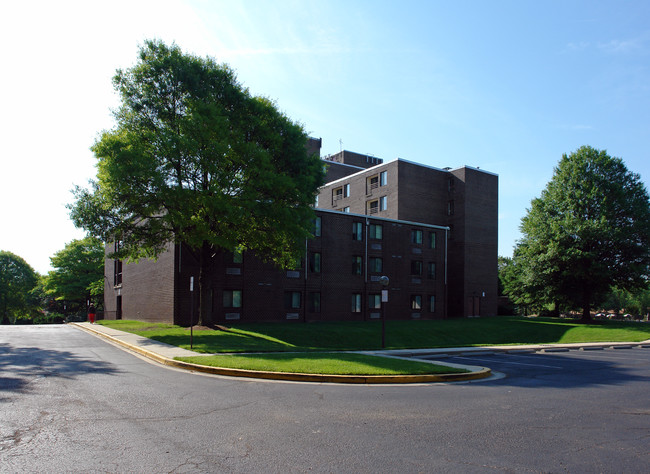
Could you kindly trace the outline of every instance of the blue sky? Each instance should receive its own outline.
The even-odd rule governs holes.
[[[323,155],[345,149],[392,160],[398,157],[437,167],[474,166],[499,174],[499,254],[509,256],[519,235],[519,223],[530,203],[547,184],[560,157],[587,144],[619,157],[648,185],[650,172],[650,1],[627,1],[343,1],[244,1],[114,0],[110,2],[64,1],[4,2],[0,8],[0,39],[4,45],[3,72],[0,76],[3,104],[0,132],[2,160],[0,249],[17,253],[42,274],[49,270],[49,257],[83,233],[70,223],[65,204],[71,202],[73,184],[85,185],[95,174],[94,159],[89,149],[99,131],[112,127],[110,111],[118,103],[110,82],[114,71],[134,64],[139,43],[150,37],[177,43],[183,50],[230,64],[253,94],[270,97],[290,118],[301,123],[312,136],[323,138]]]

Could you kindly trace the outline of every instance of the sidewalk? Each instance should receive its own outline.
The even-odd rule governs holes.
[[[365,384],[450,382],[475,380],[489,377],[493,374],[489,368],[440,362],[441,365],[465,368],[471,372],[462,374],[386,376],[359,376],[329,375],[267,372],[220,368],[188,363],[174,360],[175,357],[203,356],[208,354],[199,353],[140,336],[99,325],[84,322],[70,324],[164,365],[192,371],[209,373],[218,375],[292,381],[304,381],[326,383],[358,383]],[[461,355],[479,355],[501,353],[564,352],[571,350],[593,350],[611,348],[650,347],[650,340],[637,343],[590,343],[471,347],[431,349],[358,351],[364,354],[389,357],[408,358],[430,356],[440,359]]]

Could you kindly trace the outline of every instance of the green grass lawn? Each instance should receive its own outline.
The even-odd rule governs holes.
[[[569,343],[580,342],[636,342],[650,339],[650,323],[608,321],[595,324],[583,324],[570,320],[546,318],[495,317],[489,318],[454,319],[430,321],[387,321],[386,326],[386,349],[406,349],[468,346]],[[232,352],[290,352],[376,350],[381,346],[381,324],[377,322],[325,322],[321,323],[278,323],[236,324],[225,330],[194,330],[193,351],[209,353]],[[185,348],[190,349],[190,332],[188,328],[170,325],[121,320],[99,322],[105,325]]]
[[[434,374],[464,373],[468,370],[449,367],[423,362],[350,353],[310,353],[285,353],[224,355],[176,358],[179,360],[204,365],[226,368],[267,371],[297,373],[338,375],[411,375]]]

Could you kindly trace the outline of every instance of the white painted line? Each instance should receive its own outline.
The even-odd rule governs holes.
[[[490,359],[478,359],[474,357],[465,357],[460,356],[455,358],[474,360],[478,360],[480,361],[494,363],[494,362],[499,363],[515,365],[522,365],[526,366],[539,367],[559,369],[563,369],[565,367],[539,364],[530,364],[518,362],[512,362],[500,360]]]

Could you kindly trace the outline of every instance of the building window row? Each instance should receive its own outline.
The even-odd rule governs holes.
[[[223,295],[223,307],[229,309],[237,309],[242,307],[242,290],[224,290]],[[285,309],[289,311],[301,309],[302,305],[302,293],[299,291],[286,291],[284,294],[284,303]],[[321,292],[309,292],[308,297],[308,311],[317,313],[321,311]],[[362,313],[362,293],[351,293],[351,313]],[[378,293],[368,294],[368,310],[377,310],[381,309],[381,294]],[[423,304],[422,295],[415,294],[410,296],[410,309],[420,311],[423,309],[422,302]],[[435,295],[430,295],[428,301],[428,311],[434,314],[436,307],[436,300]]]
[[[309,272],[318,274],[322,273],[322,254],[319,252],[310,252],[308,260],[309,268]],[[383,273],[383,257],[371,256],[368,259],[368,271],[371,273]],[[363,275],[363,257],[359,255],[352,255],[351,273],[354,275]],[[423,260],[412,260],[410,274],[413,276],[422,276],[425,267]],[[427,262],[426,271],[426,278],[436,280],[436,262]],[[297,275],[287,275],[293,277],[299,277],[299,271],[293,270]]]
[[[383,240],[383,226],[380,224],[369,224],[368,235],[369,239],[378,240]],[[363,223],[359,222],[352,222],[352,239],[358,241],[363,240]],[[413,229],[411,232],[411,243],[419,245],[423,244],[423,231],[418,229]],[[437,249],[437,233],[432,231],[428,236],[428,248],[433,249]],[[319,224],[319,230],[320,228],[320,222]]]
[[[411,243],[419,245],[423,244],[423,231],[418,229],[413,229],[411,232]],[[431,250],[437,248],[437,236],[436,232],[429,232],[428,242],[428,246]]]
[[[353,293],[351,296],[351,313],[358,313],[362,312],[362,293]],[[368,294],[368,310],[381,310],[381,294]],[[420,311],[423,309],[422,302],[422,295],[416,294],[410,296],[410,309]],[[436,308],[436,300],[435,295],[430,295],[428,298],[428,311],[435,314]]]

